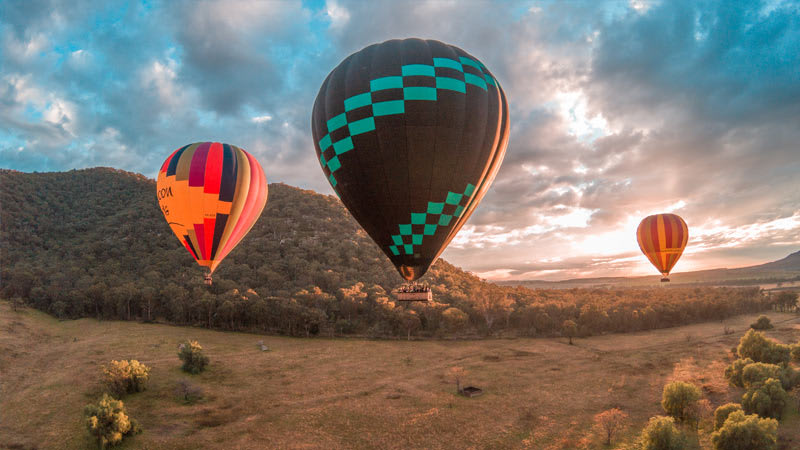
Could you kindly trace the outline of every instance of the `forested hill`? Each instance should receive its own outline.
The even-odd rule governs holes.
[[[155,197],[155,182],[141,175],[108,168],[96,168],[56,173],[24,173],[6,170],[0,171],[0,204],[2,208],[1,262],[4,271],[30,271],[37,278],[60,284],[72,282],[85,283],[103,281],[110,287],[147,280],[147,286],[158,287],[172,282],[189,285],[201,281],[205,269],[198,266],[170,230],[159,209]],[[288,296],[304,288],[315,285],[328,293],[360,281],[369,286],[377,284],[388,291],[402,281],[386,258],[355,222],[336,198],[282,184],[270,184],[268,203],[261,217],[240,244],[224,261],[213,277],[220,290],[236,288],[255,289],[267,296]],[[455,269],[458,276],[469,276]]]
[[[393,300],[390,291],[402,282],[392,265],[335,198],[281,184],[270,184],[268,203],[259,221],[215,273],[211,289],[202,284],[203,272],[169,229],[155,201],[155,182],[141,175],[108,168],[97,168],[57,173],[24,173],[0,169],[0,296],[22,302],[63,318],[90,316],[134,320],[155,320],[217,328],[262,331],[298,335],[318,334],[427,335],[498,332],[543,335],[559,334],[566,319],[575,321],[580,334],[639,330],[719,318],[766,308],[770,302],[753,289],[537,290],[493,285],[440,260],[421,281],[432,284],[435,302],[402,306]]]

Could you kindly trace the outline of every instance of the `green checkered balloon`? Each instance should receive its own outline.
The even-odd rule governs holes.
[[[392,261],[404,279],[415,280],[423,275],[467,220],[489,187],[503,159],[508,138],[508,108],[504,92],[495,78],[480,61],[458,48],[436,41],[406,38],[372,45],[348,57],[327,76],[315,101],[312,120],[312,131],[317,154],[325,176],[350,212]]]

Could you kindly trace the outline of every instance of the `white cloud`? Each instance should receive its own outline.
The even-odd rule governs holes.
[[[162,105],[175,108],[184,104],[184,95],[176,80],[177,76],[176,71],[177,65],[175,61],[171,59],[167,59],[165,63],[157,60],[151,62],[141,71],[141,82],[143,89],[148,90],[155,91],[157,97]]]
[[[337,29],[346,26],[350,20],[350,13],[347,8],[341,5],[334,0],[327,0],[325,5],[327,14],[331,23],[331,28]]]
[[[251,121],[255,123],[264,123],[272,120],[273,119],[271,115],[259,115],[261,116],[257,116],[251,117]]]
[[[10,58],[18,62],[25,62],[37,57],[47,49],[49,41],[44,33],[36,33],[27,40],[21,40],[16,37],[14,33],[7,29],[3,34],[3,44],[2,46],[5,57]]]

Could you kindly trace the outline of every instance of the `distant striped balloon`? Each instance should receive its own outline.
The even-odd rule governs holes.
[[[267,201],[267,182],[262,168],[254,157],[240,148],[227,144],[212,142],[204,142],[186,145],[172,153],[163,164],[158,174],[157,195],[159,205],[172,230],[184,246],[201,266],[209,267],[209,275],[251,229],[263,210]]]
[[[688,227],[682,218],[674,214],[657,214],[646,217],[642,220],[637,230],[637,238],[640,248],[650,261],[663,275],[662,281],[669,281],[667,277],[682,254],[688,241]]]

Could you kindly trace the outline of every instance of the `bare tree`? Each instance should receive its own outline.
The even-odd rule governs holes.
[[[454,366],[449,368],[447,373],[450,379],[456,383],[457,391],[459,393],[463,392],[460,385],[461,380],[466,376],[467,372],[463,367],[459,366]]]
[[[605,433],[606,439],[605,444],[610,446],[613,436],[625,426],[629,415],[617,408],[613,408],[602,412],[594,416],[594,423]]]

